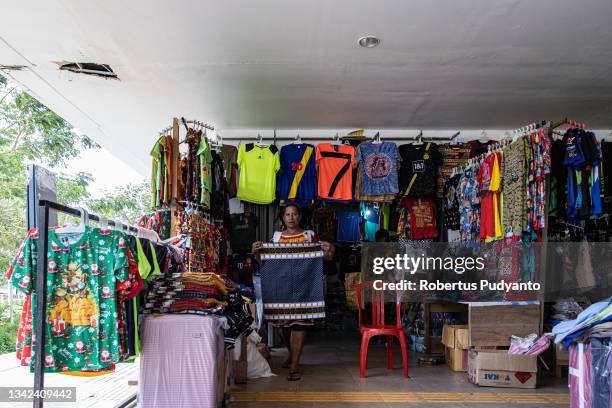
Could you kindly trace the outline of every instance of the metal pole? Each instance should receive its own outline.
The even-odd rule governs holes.
[[[37,252],[37,263],[35,284],[36,302],[36,312],[34,317],[35,337],[33,340],[33,353],[35,358],[34,375],[34,390],[38,391],[37,396],[33,400],[33,408],[42,408],[44,404],[44,399],[40,398],[40,394],[44,387],[44,364],[46,306],[47,278],[47,252],[49,207],[46,201],[40,200],[38,208],[38,230],[39,236]]]

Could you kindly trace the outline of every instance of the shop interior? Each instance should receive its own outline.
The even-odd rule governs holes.
[[[159,2],[87,4],[76,3],[10,6],[11,20],[0,31],[0,70],[151,181],[150,211],[134,226],[68,206],[31,188],[30,207],[38,228],[28,230],[9,272],[10,281],[25,297],[16,355],[23,367],[30,367],[32,385],[39,389],[60,373],[82,377],[117,378],[122,365],[133,364],[138,375],[129,380],[129,395],[114,406],[298,407],[309,406],[431,406],[602,407],[610,403],[612,355],[612,280],[607,243],[612,240],[612,129],[609,73],[612,5],[516,1],[459,3],[439,0],[425,4],[389,0],[376,6],[347,1],[294,3],[276,1],[223,3],[190,1],[182,5]],[[560,296],[526,296],[522,291],[492,299],[396,301],[365,296],[369,283],[365,253],[372,243],[393,243],[410,247],[482,245],[497,256],[495,278],[517,283],[540,280]],[[515,247],[567,244],[568,252],[530,258],[524,276]],[[69,214],[81,221],[56,226],[55,213]],[[23,34],[23,21],[30,21],[34,35]],[[44,354],[35,352],[37,342],[45,346]]]

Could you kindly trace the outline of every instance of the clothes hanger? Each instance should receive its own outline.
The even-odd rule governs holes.
[[[88,224],[89,215],[86,209],[82,207],[77,207],[80,213],[80,217],[81,221],[79,225],[72,224],[68,224],[67,226],[56,229],[56,234],[84,233]]]
[[[372,143],[375,144],[381,144],[384,142],[381,139],[380,134],[381,133],[377,132],[374,137]]]
[[[264,146],[263,141],[263,136],[262,138],[261,134],[258,134],[256,143],[255,143],[256,145],[262,147],[260,146]]]
[[[109,227],[108,218],[105,217],[101,215],[99,217],[99,222],[100,228],[104,230],[108,230]]]
[[[302,140],[300,135],[298,134],[300,133],[298,133],[294,141],[293,140],[293,144],[302,144]]]
[[[415,142],[412,144],[417,145],[422,145],[423,143],[422,138],[423,134],[422,129],[417,136],[416,135]]]
[[[487,132],[483,129],[481,133],[481,137],[477,140],[482,143],[486,143],[489,142],[490,139],[488,137]]]
[[[331,142],[332,145],[340,145],[341,143],[338,132],[337,132]]]
[[[461,131],[457,131],[456,133],[451,136],[451,140],[449,144],[452,146],[455,145],[460,145],[461,143],[458,139],[459,134],[460,136]]]
[[[121,226],[122,224],[119,220],[115,219],[111,219],[111,220],[113,223],[112,229],[116,231],[120,231],[122,230]]]

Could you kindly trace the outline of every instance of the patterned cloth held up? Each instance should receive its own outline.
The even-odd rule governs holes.
[[[262,295],[264,306],[264,315],[267,320],[274,321],[305,319],[316,319],[325,318],[325,308],[323,282],[323,252],[319,243],[264,243],[260,251],[261,266],[260,270],[262,286]]]

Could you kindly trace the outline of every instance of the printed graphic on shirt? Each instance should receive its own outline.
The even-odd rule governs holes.
[[[373,196],[394,195],[398,192],[397,169],[398,154],[397,147],[394,143],[386,142],[380,143],[363,143],[358,146],[356,159],[359,163],[361,168],[358,179],[359,181],[358,189],[360,196]]]
[[[417,161],[413,161],[412,164],[413,172],[418,173],[423,173],[425,170],[425,161],[423,160],[415,160]]]
[[[366,174],[372,178],[381,178],[386,177],[390,174],[392,166],[391,161],[388,155],[380,153],[370,155],[366,160],[365,167]]]

